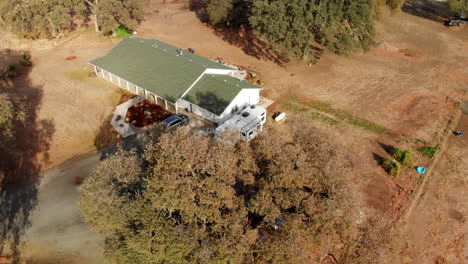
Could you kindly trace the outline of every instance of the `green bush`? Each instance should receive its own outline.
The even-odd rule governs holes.
[[[10,65],[7,69],[9,72],[13,72],[17,70],[17,67],[14,65]]]
[[[392,147],[390,151],[390,154],[398,161],[402,164],[406,166],[411,167],[413,166],[414,162],[413,154],[409,151],[407,150],[403,150],[397,147]]]
[[[403,153],[403,155],[399,161],[404,165],[408,167],[413,167],[414,165],[414,161],[413,154],[409,151],[405,150]]]
[[[117,29],[116,33],[116,37],[119,38],[125,38],[131,36],[132,36],[133,33],[134,32],[125,26],[119,26]]]
[[[382,166],[386,172],[390,174],[391,176],[395,178],[399,178],[401,170],[401,165],[398,161],[393,159],[385,158],[382,163]]]
[[[25,62],[29,62],[31,58],[31,56],[27,54],[24,54],[22,58],[23,61]]]
[[[421,154],[430,158],[434,158],[433,157],[438,149],[439,148],[438,144],[437,146],[429,147],[422,147],[417,149],[417,151],[421,153]]]

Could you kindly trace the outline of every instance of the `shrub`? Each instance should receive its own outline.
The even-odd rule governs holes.
[[[125,26],[119,26],[117,29],[116,33],[116,37],[119,38],[125,38],[131,36],[132,36],[133,33],[134,32]]]
[[[412,167],[414,164],[414,160],[413,155],[410,151],[406,150],[403,153],[403,155],[399,161],[404,165],[410,167]]]
[[[27,54],[24,54],[22,58],[23,61],[25,62],[29,62],[31,58],[31,56]]]
[[[24,54],[21,59],[21,65],[26,66],[30,66],[32,65],[31,60],[31,56],[28,54]]]
[[[414,159],[412,154],[411,152],[407,150],[403,150],[397,147],[392,147],[391,151],[390,149],[390,154],[398,161],[402,164],[409,167],[412,167],[414,163]]]
[[[17,70],[17,67],[14,65],[10,65],[7,70],[10,72],[13,72]]]
[[[401,165],[397,160],[393,159],[385,158],[382,163],[382,166],[386,172],[390,174],[391,176],[395,178],[399,178],[401,170]]]
[[[421,153],[421,154],[430,158],[434,158],[433,157],[438,149],[439,148],[438,144],[437,146],[429,147],[422,147],[417,149],[417,151]]]

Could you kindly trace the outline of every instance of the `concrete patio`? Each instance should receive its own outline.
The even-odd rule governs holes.
[[[117,106],[112,119],[111,123],[113,127],[117,130],[120,135],[124,138],[128,137],[132,135],[137,134],[140,129],[126,122],[125,121],[126,116],[129,108],[143,101],[145,101],[145,98],[139,97],[134,97],[134,98]]]

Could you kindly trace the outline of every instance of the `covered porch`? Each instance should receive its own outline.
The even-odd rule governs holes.
[[[145,99],[166,109],[167,111],[178,114],[179,109],[178,108],[177,102],[173,103],[159,96],[144,89],[133,83],[129,82],[129,81],[103,69],[92,64],[95,73],[97,77],[102,78],[116,85],[120,88],[125,89]]]

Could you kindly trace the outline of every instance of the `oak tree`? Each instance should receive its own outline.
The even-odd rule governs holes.
[[[257,263],[285,262],[306,263],[312,260],[311,249],[322,248],[337,252],[345,248],[348,242],[360,236],[355,224],[357,203],[348,180],[352,178],[353,172],[344,148],[336,144],[333,138],[307,122],[301,117],[291,117],[282,128],[269,129],[250,144],[204,137],[183,128],[163,135],[149,143],[143,156],[121,152],[103,162],[81,188],[81,204],[85,217],[106,239],[106,256],[118,263]],[[127,188],[129,177],[139,188]]]

